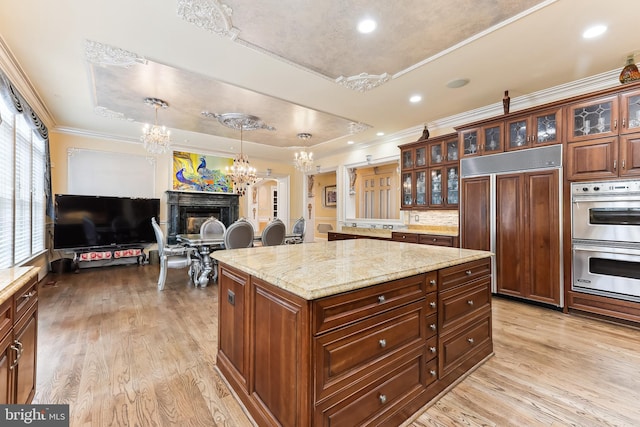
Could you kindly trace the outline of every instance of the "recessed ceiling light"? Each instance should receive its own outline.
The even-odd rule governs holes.
[[[379,136],[383,136],[384,134],[384,132],[377,132],[376,135]]]
[[[409,99],[410,102],[413,103],[417,103],[421,101],[422,100],[422,96],[420,95],[412,95]]]
[[[446,85],[447,87],[452,88],[458,88],[462,87],[466,85],[470,82],[470,80],[465,78],[458,78],[460,79],[456,79],[449,81]]]
[[[347,140],[347,144],[351,145],[355,143],[354,142],[353,140],[349,140],[348,142]]]
[[[601,35],[605,32],[606,32],[607,28],[605,25],[595,25],[593,26],[588,28],[582,33],[583,38],[588,39],[597,37]]]
[[[371,33],[372,32],[376,29],[377,25],[376,21],[366,18],[368,19],[364,19],[359,22],[357,27],[359,32],[365,34]]]

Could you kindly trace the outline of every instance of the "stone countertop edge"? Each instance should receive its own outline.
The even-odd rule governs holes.
[[[299,245],[286,245],[217,251],[211,254],[212,258],[307,300],[313,300],[346,292],[385,282],[428,272],[492,256],[492,252],[387,241],[365,239],[352,239],[340,241],[307,243]]]
[[[0,304],[4,303],[15,294],[15,292],[23,286],[36,275],[39,273],[37,267],[29,266],[24,267],[13,267],[4,269],[0,269]]]
[[[343,227],[340,230],[335,232],[345,234],[386,238],[391,238],[393,232],[400,233],[423,234],[427,235],[458,236],[457,230],[455,231],[440,229],[431,229],[425,228],[421,229],[415,228],[402,228],[390,229],[374,228],[352,227]]]

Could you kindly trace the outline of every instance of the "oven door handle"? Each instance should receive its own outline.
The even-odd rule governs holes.
[[[615,196],[611,195],[601,196],[603,195],[595,196],[577,196],[573,195],[572,200],[573,204],[583,202],[591,203],[595,202],[602,203],[614,202],[618,201],[625,202],[640,202],[640,195],[623,195]]]
[[[574,244],[572,247],[573,251],[595,252],[602,253],[606,253],[622,255],[640,256],[640,250],[636,244],[634,247],[630,247],[613,243],[609,245],[604,242],[598,242],[597,245]]]

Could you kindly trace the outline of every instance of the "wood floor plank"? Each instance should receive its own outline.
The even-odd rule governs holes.
[[[157,291],[158,266],[150,265],[84,269],[77,273],[55,275],[56,285],[40,288],[37,392],[33,403],[66,403],[70,405],[71,426],[208,426],[236,427],[252,426],[251,422],[215,368],[217,345],[217,285],[202,289],[191,287],[185,270],[169,270],[165,290]],[[423,410],[409,425],[414,427],[483,426],[640,426],[640,330],[495,297],[493,303],[493,334],[495,355],[439,400]]]

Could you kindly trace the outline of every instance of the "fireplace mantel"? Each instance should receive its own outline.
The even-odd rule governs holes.
[[[167,197],[168,212],[167,227],[167,240],[169,244],[176,244],[176,234],[186,233],[187,219],[190,215],[205,216],[214,216],[221,220],[227,227],[238,219],[239,213],[239,197],[237,194],[217,193],[203,193],[172,191],[166,191]]]

